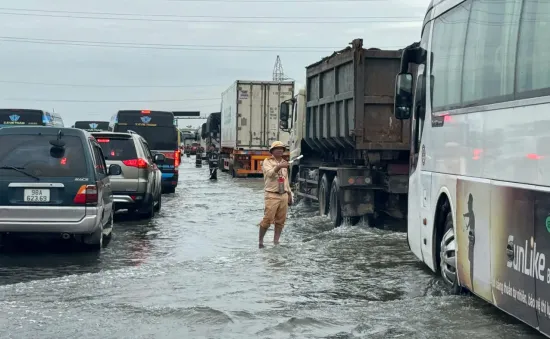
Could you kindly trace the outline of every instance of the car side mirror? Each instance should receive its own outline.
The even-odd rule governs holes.
[[[412,74],[408,73],[399,73],[396,78],[396,83],[394,103],[394,114],[397,119],[402,120],[406,120],[411,117],[413,96],[412,90],[413,80]]]
[[[122,170],[121,166],[114,164],[113,164],[109,166],[108,173],[109,176],[115,176],[120,175],[122,174]]]
[[[166,159],[166,157],[162,154],[159,153],[154,155],[154,160],[153,158],[154,163],[160,163],[165,161]]]

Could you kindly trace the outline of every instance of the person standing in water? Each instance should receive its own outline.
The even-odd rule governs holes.
[[[468,257],[470,269],[470,273],[471,285],[472,293],[474,290],[474,257],[475,235],[475,215],[473,209],[473,197],[470,192],[468,200],[468,212],[462,215],[464,218],[468,218],[468,223],[466,223],[466,230],[468,230],[468,241],[469,239]]]
[[[292,205],[292,195],[288,179],[288,170],[289,164],[282,157],[286,147],[281,141],[274,141],[270,148],[271,157],[264,160],[262,165],[264,180],[264,200],[265,204],[264,213],[264,217],[260,223],[259,238],[259,248],[264,248],[263,240],[268,229],[273,223],[275,228],[274,233],[274,245],[279,244],[279,240],[286,221],[288,206]]]

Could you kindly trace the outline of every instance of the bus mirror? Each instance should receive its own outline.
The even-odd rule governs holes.
[[[408,73],[399,73],[396,78],[396,86],[394,106],[394,114],[397,119],[402,120],[406,120],[411,117],[412,103],[412,74]]]
[[[289,118],[289,105],[287,101],[283,102],[282,102],[280,106],[280,116],[279,118],[281,122],[286,121],[284,122],[288,122]],[[288,126],[288,123],[287,124]]]

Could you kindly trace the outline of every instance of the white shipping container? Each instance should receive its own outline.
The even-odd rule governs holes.
[[[242,81],[238,80],[222,94],[221,121],[221,147],[246,150],[267,150],[273,141],[279,140],[288,145],[289,133],[279,130],[279,108],[281,103],[292,98],[294,94],[294,81]]]

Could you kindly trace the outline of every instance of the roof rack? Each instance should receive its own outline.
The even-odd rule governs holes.
[[[139,134],[134,131],[132,130],[127,130],[128,133],[133,134]]]

